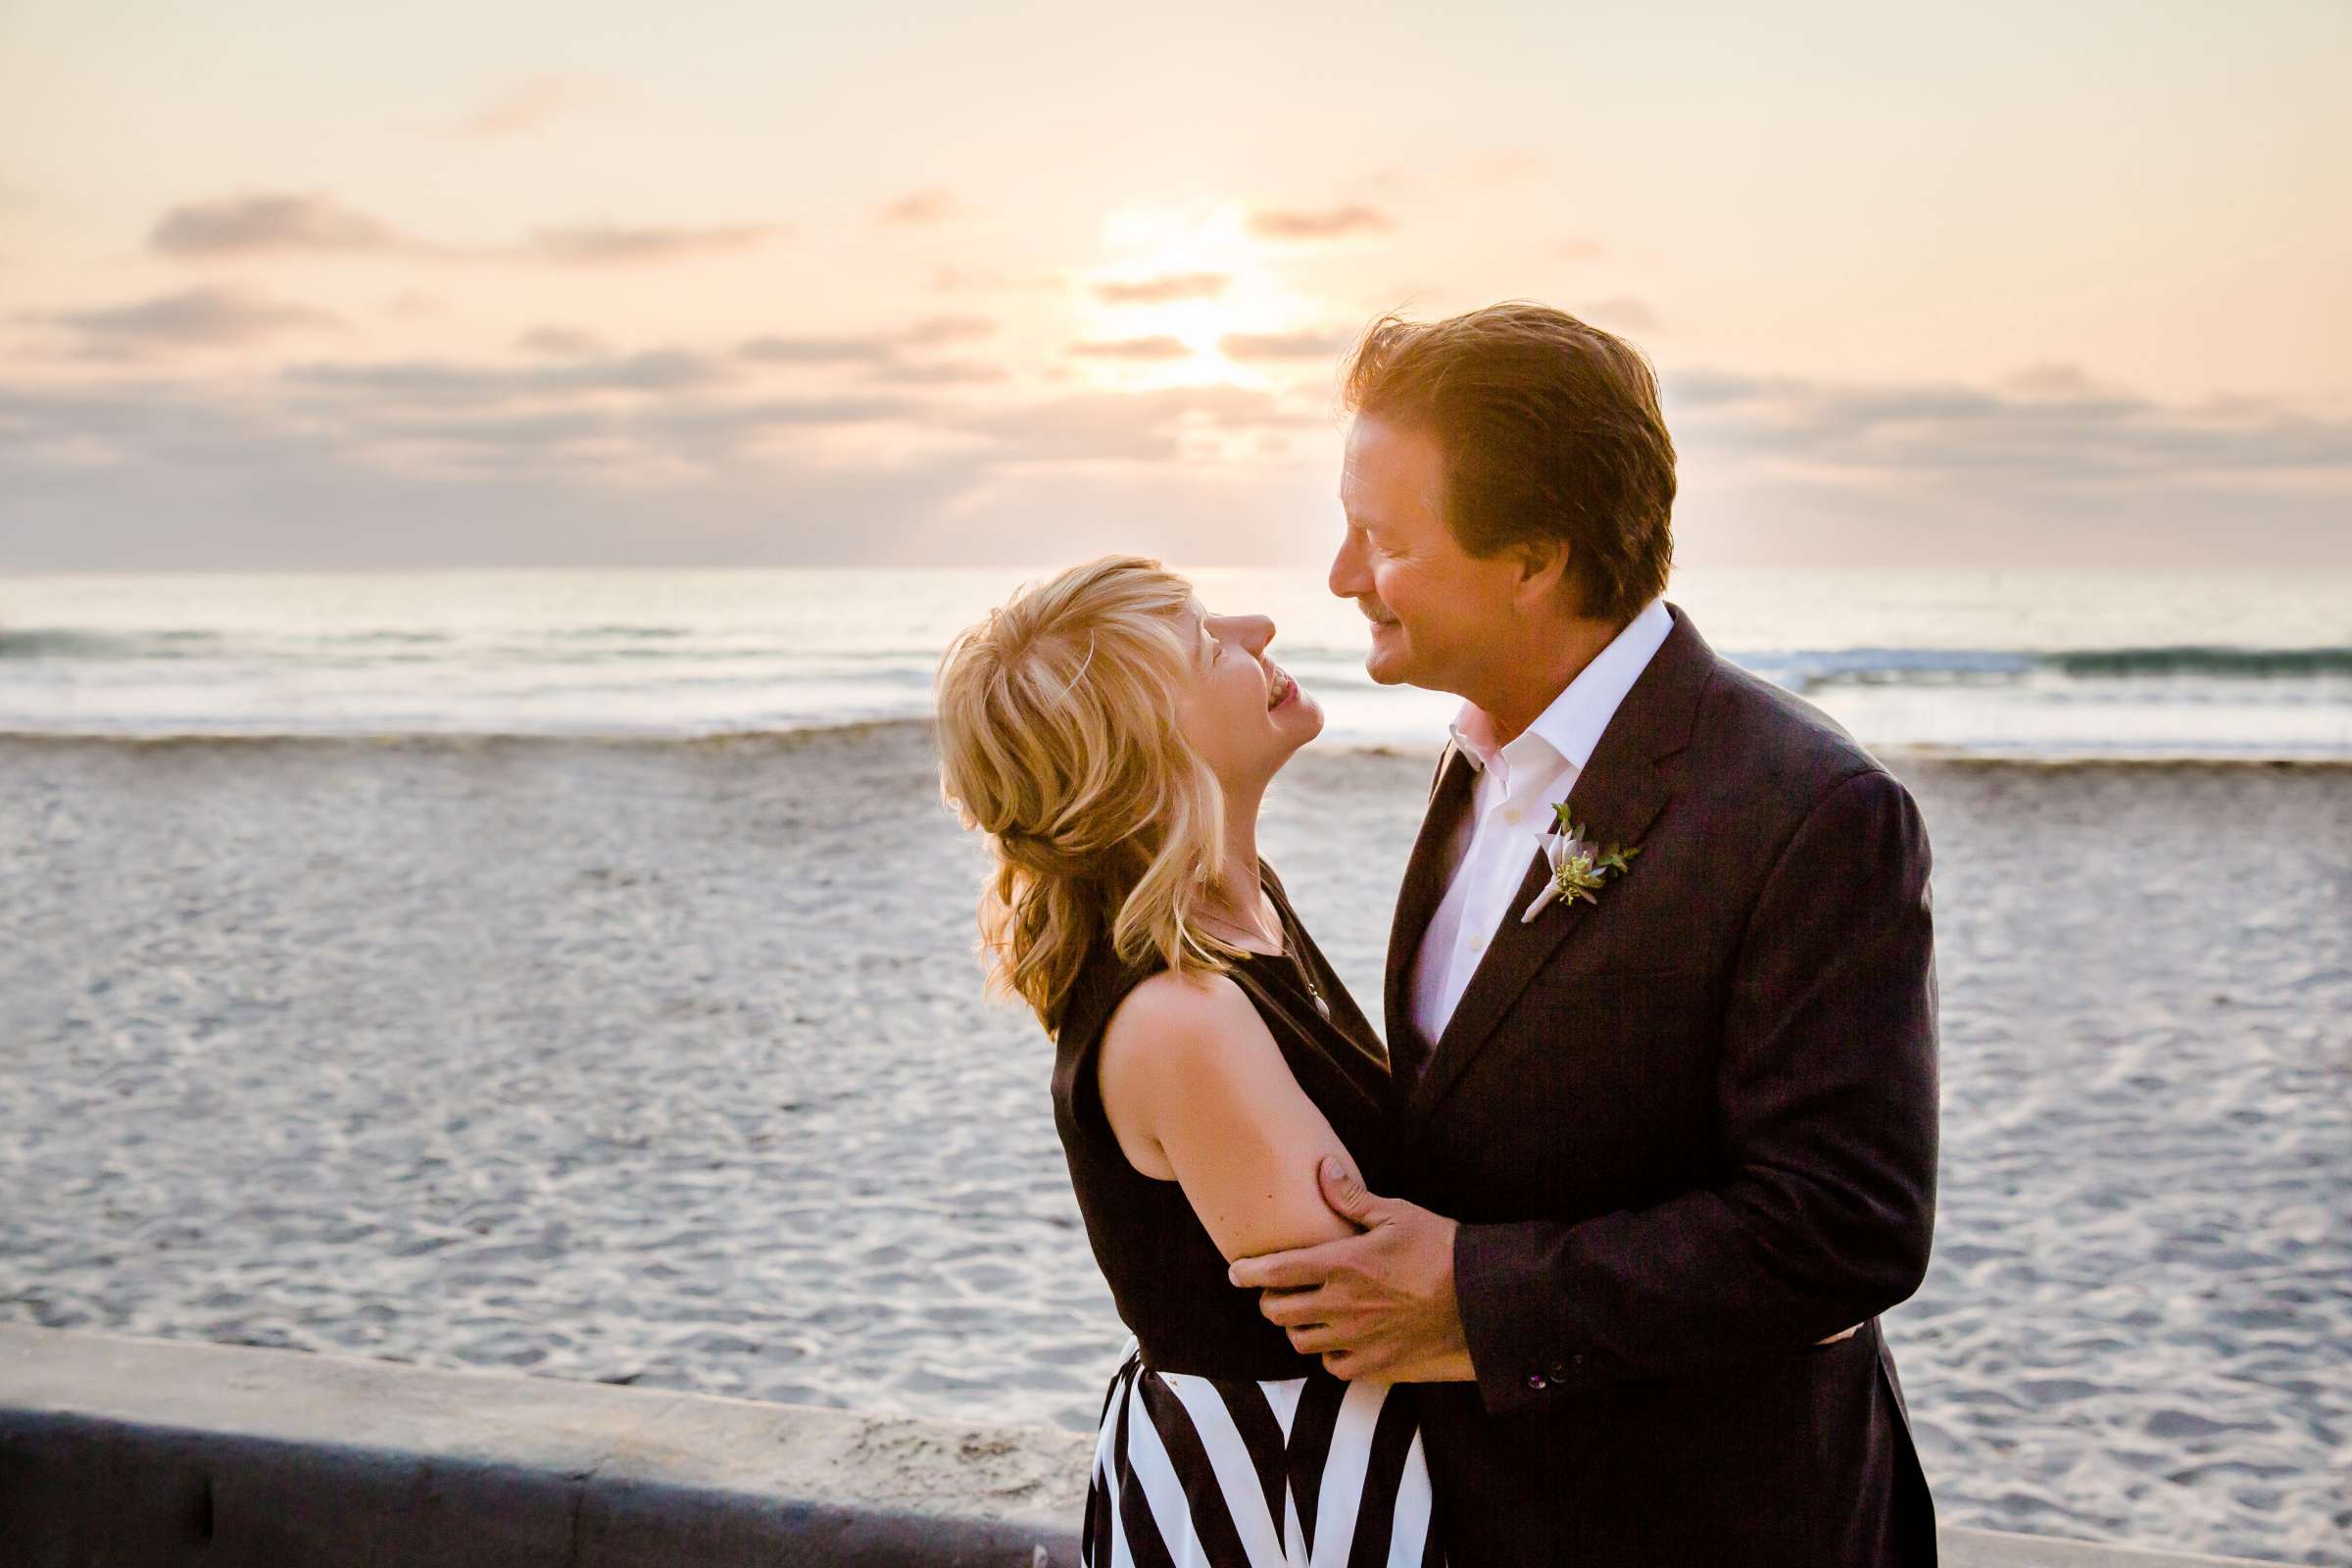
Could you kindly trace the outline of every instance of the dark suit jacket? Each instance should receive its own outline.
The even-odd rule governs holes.
[[[1399,1068],[1396,1110],[1406,1129],[1404,1198],[1461,1221],[1454,1256],[1460,1310],[1479,1381],[1424,1387],[1425,1442],[1454,1568],[1836,1568],[1935,1562],[1933,1513],[1879,1313],[1914,1293],[1928,1264],[1937,1152],[1936,1022],[1926,834],[1908,792],[1825,714],[1719,659],[1677,608],[1674,627],[1608,725],[1568,799],[1590,838],[1639,843],[1642,852],[1589,904],[1554,904],[1529,925],[1519,915],[1546,879],[1538,854],[1418,1082]],[[1405,989],[1470,800],[1468,761],[1446,756],[1400,897],[1389,956],[1385,1014],[1399,1063],[1428,1049],[1411,1024]],[[1814,1342],[1859,1321],[1861,1333],[1829,1347]]]

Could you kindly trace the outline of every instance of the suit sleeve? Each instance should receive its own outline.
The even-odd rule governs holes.
[[[1927,837],[1911,796],[1891,775],[1874,769],[1848,777],[1817,801],[1770,870],[1733,965],[1716,1088],[1721,1162],[1711,1182],[1641,1211],[1622,1210],[1581,1221],[1461,1225],[1454,1250],[1457,1299],[1483,1401],[1491,1414],[1538,1408],[1599,1384],[1709,1372],[1796,1350],[1910,1297],[1924,1276],[1931,1245],[1938,1132],[1936,999]]]

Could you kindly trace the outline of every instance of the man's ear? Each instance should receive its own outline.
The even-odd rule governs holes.
[[[1518,567],[1518,592],[1523,605],[1554,603],[1564,592],[1572,563],[1572,553],[1566,541],[1565,540],[1530,541],[1512,547]]]

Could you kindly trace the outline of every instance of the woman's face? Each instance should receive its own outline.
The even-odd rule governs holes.
[[[1299,747],[1321,732],[1324,714],[1314,701],[1264,654],[1276,628],[1262,615],[1211,615],[1196,603],[1186,613],[1183,625],[1194,641],[1192,675],[1178,711],[1180,729],[1228,789],[1262,786]]]

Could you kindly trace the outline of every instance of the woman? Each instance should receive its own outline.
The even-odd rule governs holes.
[[[986,833],[997,862],[981,896],[980,926],[992,984],[1026,1001],[1056,1044],[1053,1093],[1056,1122],[1091,1243],[1131,1337],[1103,1402],[1083,1528],[1084,1561],[1250,1568],[1421,1568],[1441,1561],[1411,1388],[1344,1379],[1291,1343],[1225,1275],[1230,1259],[1351,1235],[1318,1195],[1316,1163],[1331,1153],[1378,1189],[1388,1164],[1386,1054],[1255,853],[1257,808],[1274,773],[1322,727],[1321,710],[1264,654],[1274,628],[1264,617],[1207,615],[1185,580],[1141,558],[1112,556],[1027,590],[951,645],[937,680],[943,789],[967,825]]]

